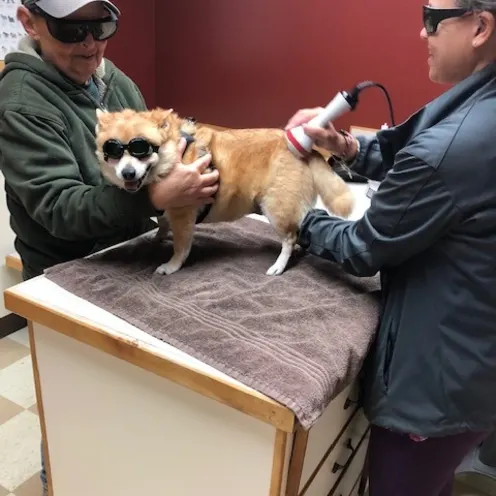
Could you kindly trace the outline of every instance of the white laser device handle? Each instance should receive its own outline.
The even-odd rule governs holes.
[[[336,119],[353,108],[347,98],[347,93],[343,92],[339,92],[328,104],[321,113],[307,123],[313,127],[324,127],[327,123]],[[289,149],[297,156],[303,157],[312,152],[313,141],[304,131],[301,125],[286,132],[286,138]]]
[[[328,104],[323,110],[323,111],[308,123],[314,127],[323,127],[329,122],[336,119],[342,115],[346,112],[350,111],[352,107],[347,100],[342,92],[339,92]]]

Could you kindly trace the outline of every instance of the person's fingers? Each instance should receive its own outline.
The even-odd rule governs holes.
[[[311,120],[312,116],[308,111],[300,111],[296,114],[290,119],[285,127],[286,131],[290,129],[291,129]]]
[[[204,170],[208,167],[210,163],[212,158],[211,154],[206,154],[198,159],[192,164],[197,170],[200,174],[202,174]]]
[[[307,135],[314,140],[325,141],[329,140],[332,136],[329,130],[323,128],[308,126],[304,124],[303,127],[304,130]]]
[[[295,127],[305,123],[309,121],[319,114],[322,109],[323,108],[317,107],[316,108],[304,109],[300,110],[290,119],[285,127],[285,131]]]
[[[200,179],[201,183],[201,187],[211,186],[218,182],[219,178],[219,171],[215,169],[211,172],[202,174]]]
[[[202,189],[199,196],[204,198],[211,197],[216,193],[218,189],[218,185],[212,185],[214,186],[210,186],[202,188]]]
[[[298,112],[289,119],[284,128],[285,132],[286,131],[298,125],[296,124],[299,118],[300,113]]]
[[[182,136],[178,144],[177,151],[177,158],[178,162],[182,162],[182,157],[185,150],[186,146],[187,143],[185,138],[183,137]]]

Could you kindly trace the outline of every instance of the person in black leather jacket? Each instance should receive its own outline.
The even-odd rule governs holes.
[[[364,410],[372,426],[369,448],[370,496],[451,496],[455,470],[466,454],[481,442],[496,425],[496,39],[496,0],[433,0],[424,10],[424,27],[420,36],[427,41],[430,80],[440,83],[451,83],[453,87],[396,127],[380,131],[375,138],[353,138],[329,125],[323,130],[304,125],[307,133],[321,146],[346,160],[352,170],[368,178],[380,181],[380,186],[363,217],[356,221],[346,221],[319,210],[310,211],[301,223],[298,243],[309,252],[338,263],[347,271],[358,276],[370,276],[380,272],[382,284],[382,308],[375,341],[363,369]],[[322,109],[304,109],[296,113],[288,123],[287,128],[306,123]]]

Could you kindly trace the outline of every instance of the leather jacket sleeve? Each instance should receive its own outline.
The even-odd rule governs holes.
[[[329,215],[325,210],[313,210],[308,213],[301,224],[298,243],[310,253],[340,264],[347,272],[359,276],[372,276],[382,269],[399,265],[408,258],[423,251],[440,238],[459,221],[460,215],[450,191],[444,183],[436,169],[414,156],[400,151],[393,167],[386,176],[372,199],[370,207],[361,219],[356,221],[348,221]]]
[[[377,137],[360,136],[356,138],[359,143],[359,151],[354,161],[349,166],[352,171],[371,180],[382,181],[389,169],[384,163],[382,155]]]

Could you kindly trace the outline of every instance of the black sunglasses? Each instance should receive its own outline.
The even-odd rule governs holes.
[[[63,43],[80,43],[84,41],[90,32],[95,41],[105,41],[115,35],[118,29],[118,18],[114,13],[109,11],[109,16],[102,19],[94,20],[81,20],[59,19],[51,16],[36,6],[29,9],[35,14],[38,14],[46,20],[48,30],[54,38]]]
[[[119,160],[123,156],[126,150],[132,156],[140,159],[148,157],[153,153],[157,153],[159,150],[159,146],[153,144],[143,138],[135,138],[130,140],[128,144],[124,144],[118,140],[112,139],[107,140],[103,145],[102,149],[105,161],[112,159]]]
[[[423,23],[425,28],[428,35],[432,35],[436,33],[439,23],[444,20],[451,18],[462,17],[469,13],[473,13],[473,11],[469,9],[457,8],[446,9],[442,9],[434,8],[430,6],[424,5],[423,8]]]

